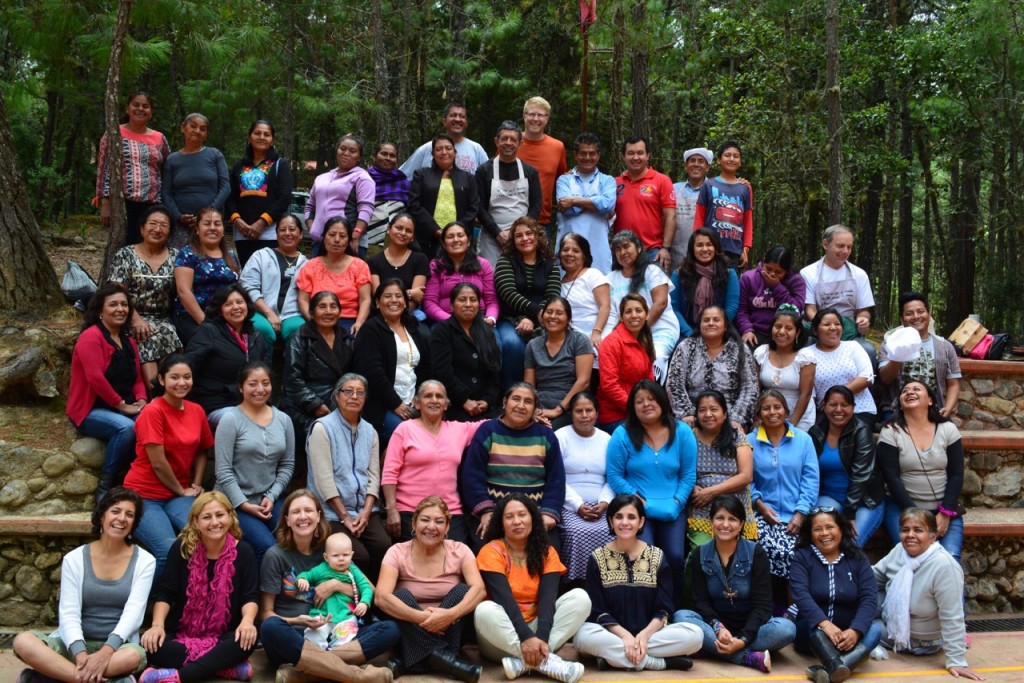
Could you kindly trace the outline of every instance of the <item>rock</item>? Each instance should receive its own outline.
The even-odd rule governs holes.
[[[67,477],[62,487],[62,491],[66,494],[73,495],[81,495],[93,493],[99,484],[99,479],[94,475],[82,470],[76,470]]]
[[[15,583],[19,591],[23,597],[29,600],[39,602],[49,599],[52,586],[44,577],[40,571],[29,565],[24,565],[18,569],[15,579]]]
[[[985,476],[983,490],[988,495],[996,497],[1016,497],[1019,493],[1021,489],[1021,472],[1017,469],[1004,469]]]
[[[48,552],[37,555],[33,564],[35,568],[42,570],[49,568],[61,563],[62,559],[62,554],[58,552]]]
[[[1014,599],[1024,599],[1024,571],[1017,571],[1013,577],[1011,595]]]
[[[996,424],[1002,429],[1010,429],[1013,427],[1014,423],[1013,419],[1008,416],[1004,416],[996,419]]]
[[[23,626],[37,622],[41,607],[40,605],[25,601],[6,602],[3,611],[0,615],[0,623],[4,626]]]
[[[969,382],[961,381],[961,390],[959,400],[961,403],[966,402],[970,403],[975,399],[975,395],[970,386]]]
[[[980,612],[980,607],[976,600],[970,599],[965,602],[964,606],[966,614],[976,614]]]
[[[986,471],[990,471],[998,469],[1001,463],[1001,459],[998,453],[988,451],[982,451],[978,452],[974,452],[971,458],[971,467],[977,470]]]
[[[962,430],[981,430],[985,428],[983,423],[977,420],[970,420],[963,426]]]
[[[40,516],[58,515],[66,513],[73,510],[89,510],[90,506],[72,503],[74,502],[61,496],[54,499],[45,501],[33,507],[33,514]],[[57,491],[57,487],[47,487],[51,491],[51,495],[55,495]],[[91,494],[88,498],[91,503]]]
[[[983,423],[994,423],[996,418],[994,414],[984,411],[980,410],[976,410],[974,414],[975,418]]]
[[[7,483],[0,491],[0,506],[11,508],[16,508],[21,506],[30,498],[30,491],[28,486],[23,480],[14,480]]]
[[[1023,389],[1018,381],[1010,381],[1005,379],[1000,381],[994,392],[998,397],[1009,400],[1014,399],[1024,394],[1024,387]]]
[[[993,381],[989,379],[974,379],[969,382],[977,395],[988,395],[993,393],[995,387]]]
[[[980,553],[972,551],[967,551],[962,554],[961,564],[967,574],[974,576],[978,576],[984,574],[988,568],[989,564],[986,558]]]
[[[990,573],[999,576],[1001,581],[1006,578],[1002,576],[1006,570],[1006,562],[1002,557],[990,562]],[[1008,592],[1008,587],[1005,592]]]
[[[979,397],[975,402],[977,406],[992,413],[1003,415],[1012,414],[1015,410],[1016,406],[1012,401],[994,396],[988,397]]]
[[[23,549],[19,547],[15,547],[7,547],[0,551],[0,556],[16,563],[20,563],[24,561],[26,555]]]
[[[1010,580],[1004,576],[1000,576],[996,580],[996,585],[1000,591],[1000,598],[1003,598],[1003,595],[1011,592],[1012,588]],[[993,572],[995,573],[998,571],[994,569]]]
[[[37,618],[40,623],[49,624],[57,623],[57,616],[51,603],[48,603],[42,607]]]
[[[958,404],[956,414],[959,417],[967,419],[972,417],[974,411],[974,407],[970,404],[962,400]]]
[[[3,473],[9,480],[30,478],[37,470],[41,461],[36,450],[26,446],[18,445],[8,442],[0,442],[0,459],[3,463]]]
[[[71,453],[74,454],[79,463],[87,467],[95,469],[100,469],[105,459],[106,443],[98,439],[90,437],[83,437],[74,441],[70,448]]]
[[[42,467],[43,473],[51,478],[57,478],[71,471],[75,466],[75,459],[64,453],[56,453],[49,457],[43,462]]]
[[[0,600],[5,599],[14,593],[14,586],[9,583],[0,584]]]
[[[76,235],[72,237],[72,243],[75,245],[85,245],[86,241],[83,235]]]
[[[33,478],[26,482],[30,491],[37,496],[37,499],[46,496],[40,496],[38,495],[50,482],[44,478]]]
[[[57,567],[52,570],[49,576],[50,581],[54,585],[59,585],[61,579],[62,571],[62,566],[58,565]]]
[[[962,494],[966,496],[973,496],[982,492],[982,485],[980,477],[972,470],[965,470],[964,475],[964,479],[962,487]]]
[[[990,603],[996,600],[999,595],[998,589],[995,583],[991,578],[985,577],[978,580],[977,591],[978,589],[977,597],[980,602],[985,603]]]

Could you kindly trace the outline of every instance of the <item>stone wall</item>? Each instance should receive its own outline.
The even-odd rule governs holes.
[[[961,430],[1013,430],[1018,431],[1024,429],[1024,387],[1021,383],[1021,376],[973,374],[961,380],[961,392],[957,412],[954,421]],[[1021,375],[1024,375],[1024,363],[1021,363]]]
[[[1014,613],[1024,612],[1024,539],[1002,538],[975,538],[966,538],[961,562],[965,575],[966,607],[967,614]]]
[[[964,481],[961,498],[968,507],[999,508],[1017,508],[1024,507],[1022,496],[1022,482],[1024,482],[1024,454],[1018,451],[968,451],[966,455]]]
[[[105,452],[105,443],[93,438],[86,437],[75,440],[67,450],[37,448],[0,440],[0,462],[4,463],[0,471],[0,516],[34,516],[91,511],[94,505],[93,495],[98,483]]]
[[[81,537],[54,537],[36,538],[21,536],[0,536],[0,628],[21,627],[40,624],[52,626],[57,623],[56,613],[61,575],[61,563],[64,555],[87,540]]]

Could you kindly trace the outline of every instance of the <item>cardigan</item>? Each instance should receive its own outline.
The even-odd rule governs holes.
[[[282,319],[299,315],[296,279],[297,272],[308,260],[304,254],[299,253],[291,270],[291,275],[288,288],[285,294],[283,306],[278,310],[282,275],[276,249],[268,247],[256,251],[248,260],[241,272],[239,281],[254,303],[262,298],[267,306],[278,314]]]
[[[539,260],[533,265],[526,264],[517,253],[515,256],[503,256],[499,258],[495,267],[495,284],[501,304],[502,319],[516,324],[524,317],[528,317],[533,323],[538,323],[543,302],[561,294],[561,275],[554,259]]]
[[[625,419],[628,396],[634,384],[642,379],[654,379],[653,364],[645,349],[622,324],[616,326],[600,345],[598,357],[600,361],[601,369],[599,376],[598,399],[600,408],[599,417],[601,424],[607,424]]]
[[[244,332],[248,334],[248,351],[244,351],[231,333],[226,322],[213,320],[208,318],[199,327],[188,343],[185,352],[193,371],[194,384],[187,398],[201,405],[208,414],[220,408],[238,405],[241,399],[238,389],[238,372],[243,365],[251,360],[262,360],[269,357],[268,351],[264,337],[252,328],[251,322],[247,322]]]
[[[64,556],[61,567],[60,596],[58,607],[58,635],[73,657],[86,649],[82,626],[83,602],[90,597],[82,592],[85,573],[85,551],[88,544],[76,548]],[[155,560],[151,553],[136,545],[133,549],[134,556],[134,570],[130,581],[131,589],[119,620],[114,629],[104,641],[116,651],[124,642],[138,642],[138,631],[142,624],[155,571]]]
[[[440,322],[452,316],[449,295],[456,285],[467,282],[475,285],[480,292],[479,306],[484,316],[497,320],[499,315],[498,297],[496,292],[493,267],[485,258],[479,258],[481,269],[473,274],[458,272],[448,273],[440,259],[435,259],[430,262],[429,275],[425,287],[422,308],[430,320]]]
[[[368,391],[362,417],[379,429],[383,423],[387,412],[396,408],[404,402],[394,389],[397,359],[397,350],[394,333],[381,314],[370,318],[360,329],[355,340],[354,366],[368,381]],[[427,336],[418,324],[405,325],[408,338],[419,350],[420,358],[415,370],[417,387],[422,381],[431,378],[430,359]]]
[[[416,238],[421,251],[431,258],[439,253],[440,243],[435,234],[445,226],[439,226],[434,219],[434,213],[443,171],[432,161],[430,166],[417,169],[412,177],[408,209],[414,220]],[[479,212],[479,198],[475,179],[472,174],[454,166],[448,171],[454,190],[457,220],[465,226],[470,232]]]
[[[480,351],[470,336],[466,334],[458,320],[451,318],[433,327],[429,342],[431,363],[434,377],[446,387],[449,404],[446,414],[447,420],[470,421],[497,416],[500,408],[500,364],[489,370],[483,363]],[[467,399],[487,401],[488,410],[478,416],[469,416],[462,407]]]
[[[817,458],[812,441],[807,433],[793,427],[787,421],[786,432],[777,448],[773,446],[762,426],[747,436],[753,451],[754,476],[750,487],[752,503],[759,499],[774,510],[782,522],[788,523],[796,511],[806,515],[816,502],[819,492],[819,474]]]
[[[113,410],[122,400],[107,380],[104,374],[116,349],[107,339],[100,327],[101,323],[96,323],[81,332],[75,344],[72,357],[71,378],[66,408],[66,413],[77,428],[93,409],[98,399],[103,401]],[[134,357],[136,376],[133,386],[133,394],[136,400],[147,398],[138,349],[135,339],[127,338]]]
[[[872,509],[885,500],[885,490],[880,467],[876,467],[875,459],[875,443],[870,429],[854,415],[841,432],[838,443],[838,453],[849,481],[846,498],[843,503],[844,513],[851,518],[855,515],[858,507],[863,506]],[[808,431],[819,459],[824,449],[829,429],[828,416],[822,411],[816,422]]]
[[[809,628],[813,629],[827,619],[841,629],[853,629],[862,636],[866,634],[875,616],[878,606],[878,595],[871,564],[863,554],[856,559],[843,554],[834,565],[826,565],[812,547],[806,546],[794,550],[791,560],[789,578],[793,599],[799,611],[798,618],[802,621],[807,621]],[[828,613],[831,602],[832,614]]]

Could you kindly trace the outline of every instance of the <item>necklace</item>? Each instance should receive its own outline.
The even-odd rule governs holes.
[[[389,264],[397,271],[400,267],[406,263],[412,251],[406,250],[403,257],[400,261],[392,255],[390,245],[389,248],[385,250],[385,257]]]
[[[580,276],[581,276],[585,268],[579,270],[573,279],[570,281],[569,286],[565,293],[564,298],[568,300],[572,290]]]

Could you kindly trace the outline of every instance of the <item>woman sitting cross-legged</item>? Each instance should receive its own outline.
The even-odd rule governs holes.
[[[874,618],[879,600],[870,562],[856,545],[852,526],[841,510],[831,507],[815,507],[804,518],[790,568],[790,578],[793,600],[798,611],[795,647],[799,652],[810,652],[819,658],[823,666],[811,666],[808,672],[815,683],[839,683],[849,677],[850,671],[863,662],[878,643],[882,634],[882,623]]]
[[[512,680],[533,669],[563,683],[576,683],[584,674],[583,664],[562,660],[555,652],[573,637],[590,613],[592,602],[584,590],[576,588],[557,598],[561,575],[565,570],[554,547],[549,545],[540,510],[529,498],[516,494],[502,499],[489,519],[485,539],[487,543],[479,552],[477,563],[490,597],[475,609],[475,625],[481,654],[488,659],[502,662],[506,677]]]
[[[702,652],[707,655],[770,673],[771,663],[770,652],[780,649],[793,642],[796,632],[795,624],[784,617],[771,617],[771,577],[768,557],[758,544],[740,537],[746,518],[746,511],[741,500],[732,493],[717,497],[710,506],[714,539],[692,553],[691,570],[694,610],[679,610],[672,621],[691,623],[700,627],[704,634]]]
[[[212,676],[237,680],[251,680],[253,669],[248,657],[256,646],[258,632],[254,624],[258,606],[258,570],[252,548],[241,539],[241,530],[231,504],[223,494],[214,491],[198,495],[190,510],[188,522],[168,553],[166,569],[153,590],[154,603],[151,627],[143,634],[141,641],[147,652],[150,666],[140,677],[140,683],[185,683],[203,680]]]
[[[586,589],[593,603],[590,619],[580,627],[574,642],[577,650],[596,657],[599,670],[609,667],[636,670],[690,669],[693,661],[687,656],[701,648],[702,629],[690,623],[668,623],[672,610],[672,572],[663,551],[642,541],[639,535],[646,520],[643,500],[636,495],[620,494],[614,498],[608,508],[608,527],[614,537],[611,542],[595,550],[588,563]]]
[[[143,513],[143,500],[133,491],[115,486],[100,499],[92,515],[93,541],[71,551],[64,557],[61,569],[58,630],[48,635],[33,630],[17,634],[13,644],[14,653],[31,668],[22,671],[18,680],[24,683],[60,681],[74,683],[104,680],[110,683],[133,683],[132,673],[145,666],[144,650],[138,645],[138,630],[142,623],[155,566],[154,557],[133,543],[133,533]]]
[[[375,596],[376,605],[397,622],[402,633],[400,657],[388,661],[396,674],[431,670],[467,683],[477,683],[482,667],[459,659],[465,617],[469,616],[487,593],[471,549],[462,542],[446,539],[451,517],[443,499],[433,494],[421,500],[412,513],[413,539],[392,546],[385,555]]]

